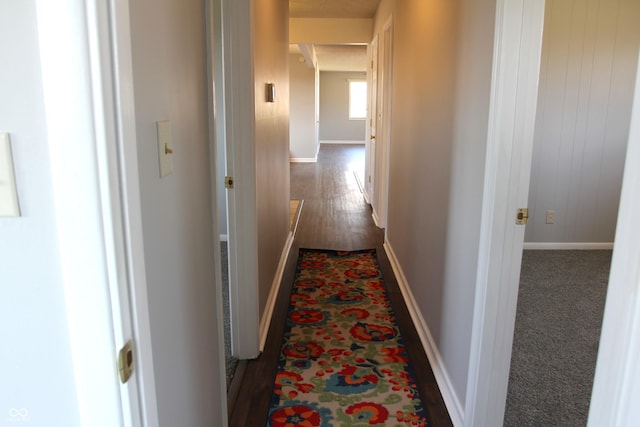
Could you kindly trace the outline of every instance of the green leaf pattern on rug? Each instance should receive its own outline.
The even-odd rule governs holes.
[[[380,271],[375,250],[344,252],[301,249],[296,276],[292,291],[279,364],[273,391],[267,426],[275,427],[358,426],[429,426],[423,406]]]

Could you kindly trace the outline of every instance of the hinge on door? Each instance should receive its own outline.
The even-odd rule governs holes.
[[[374,62],[372,59],[371,64],[371,69],[375,68],[374,67]]]
[[[527,224],[528,220],[528,208],[520,208],[517,210],[516,223],[518,225],[523,225]]]
[[[233,189],[234,187],[234,182],[233,177],[229,176],[225,176],[225,188],[228,189]]]
[[[120,350],[118,356],[118,368],[120,379],[123,384],[127,382],[132,375],[134,366],[133,343],[130,339]]]

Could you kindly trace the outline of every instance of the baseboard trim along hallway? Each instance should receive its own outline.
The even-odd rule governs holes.
[[[385,240],[383,247],[388,257],[402,295],[425,352],[430,363],[437,383],[450,416],[452,422],[455,427],[463,426],[464,410],[454,389],[430,330],[423,316],[412,293],[405,275],[402,269],[390,243]]]
[[[260,323],[259,330],[260,343],[259,344],[259,351],[263,353],[276,301],[280,288],[287,260],[294,240],[294,236],[292,232],[290,232],[284,246],[272,284],[267,300],[264,312]]]

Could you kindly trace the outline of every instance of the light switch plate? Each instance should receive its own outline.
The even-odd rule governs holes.
[[[20,216],[15,178],[11,148],[9,133],[0,133],[0,216],[7,217],[16,217]]]
[[[173,173],[173,154],[172,137],[171,122],[166,120],[156,122],[157,131],[158,153],[159,157],[160,175],[161,178]]]

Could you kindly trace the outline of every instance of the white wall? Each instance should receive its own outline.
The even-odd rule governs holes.
[[[495,15],[495,0],[430,1],[412,0],[395,3],[383,0],[375,29],[380,29],[390,12],[394,17],[394,63],[389,182],[389,206],[387,230],[387,243],[396,256],[408,285],[417,303],[417,309],[425,321],[441,365],[436,367],[446,383],[441,384],[441,389],[460,413],[451,416],[461,417],[466,392],[477,267],[483,180],[486,148]]]
[[[526,242],[613,242],[628,133],[634,81],[640,38],[640,2],[631,0],[591,0],[585,1],[547,0],[546,7],[538,108],[529,202],[530,217],[525,236]],[[546,210],[555,210],[555,224],[545,224]]]
[[[349,86],[348,79],[358,79],[366,81],[366,73],[362,72],[338,72],[320,71],[320,141],[356,141],[364,143],[366,136],[366,120],[349,120]]]
[[[218,356],[215,311],[213,246],[218,240],[212,236],[211,210],[216,203],[211,199],[208,139],[208,119],[204,3],[198,0],[143,0],[130,3],[135,104],[144,246],[155,376],[160,426],[195,426],[216,425],[221,418],[220,398],[217,387],[220,360]],[[171,120],[174,155],[174,173],[160,180],[156,137],[156,120]]]
[[[316,70],[306,62],[299,62],[300,54],[289,54],[290,74],[290,156],[292,160],[309,160],[317,158],[318,144],[316,133],[316,84],[315,80]]]
[[[0,0],[0,55],[3,59],[0,70],[0,132],[11,132],[15,173],[22,216],[18,218],[0,218],[0,278],[2,293],[0,301],[2,348],[0,363],[3,369],[0,391],[0,425],[63,426],[80,426],[80,419],[72,363],[58,245],[53,197],[41,74],[35,0]],[[12,415],[11,409],[27,409],[27,418]]]

